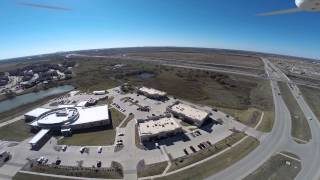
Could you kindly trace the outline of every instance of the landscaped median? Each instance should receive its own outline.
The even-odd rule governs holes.
[[[154,164],[146,165],[144,164],[140,166],[143,168],[138,168],[138,177],[145,177],[157,175],[162,174],[168,165],[168,162],[166,161],[158,163]],[[140,161],[139,165],[140,164],[145,162],[144,161]]]
[[[278,82],[279,86],[282,96],[282,97],[286,104],[290,112],[292,123],[291,135],[294,137],[296,142],[300,143],[304,143],[309,141],[312,137],[310,128],[306,118],[304,114],[299,105],[292,94],[287,84],[282,82]]]

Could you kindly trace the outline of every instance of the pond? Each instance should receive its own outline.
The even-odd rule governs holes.
[[[74,87],[70,85],[63,85],[65,86],[54,87],[56,88],[51,88],[46,90],[42,90],[38,92],[35,92],[29,93],[14,97],[15,98],[5,100],[0,102],[0,113],[13,109],[20,106],[24,104],[32,103],[34,102],[50,96],[59,94],[64,93],[70,91],[74,89]]]
[[[151,72],[144,72],[138,75],[138,77],[142,79],[148,79],[152,78],[156,76],[156,74]]]

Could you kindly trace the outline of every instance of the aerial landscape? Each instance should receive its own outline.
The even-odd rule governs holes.
[[[136,0],[107,1],[101,0],[70,2],[60,0],[30,1],[17,2],[5,1],[0,3],[4,10],[0,15],[13,17],[3,20],[0,38],[4,40],[0,54],[0,180],[102,179],[179,180],[207,179],[222,180],[320,180],[320,71],[319,26],[303,20],[320,17],[320,0],[287,0],[277,8],[277,0],[266,1],[260,4],[253,1],[251,6],[243,7],[239,4],[227,13],[225,8],[232,3],[205,1],[175,2]],[[217,35],[207,36],[206,28]],[[225,14],[225,19],[214,17]],[[305,29],[297,26],[304,26],[307,32],[301,35]],[[178,11],[175,6],[182,6]],[[239,16],[234,20],[228,18]],[[110,20],[118,17],[118,21]],[[104,18],[109,21],[107,26]]]

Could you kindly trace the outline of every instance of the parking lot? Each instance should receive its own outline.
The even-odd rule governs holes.
[[[91,93],[81,93],[74,91],[73,91],[68,94],[61,97],[56,98],[52,100],[43,107],[49,108],[58,107],[56,106],[63,105],[76,105],[81,102],[91,100],[99,101],[100,100],[108,97],[108,95],[107,94],[103,95],[95,95]]]
[[[114,97],[112,106],[114,107],[125,114],[128,115],[132,112],[134,114],[136,119],[147,119],[148,117],[155,116],[163,115],[166,111],[166,109],[168,106],[173,104],[176,100],[172,99],[174,98],[169,98],[169,100],[165,102],[163,102],[155,100],[150,99],[144,96],[133,93],[134,94],[121,94],[119,90],[119,88],[115,88],[111,90],[110,89],[108,95]],[[139,110],[138,111],[139,107],[148,107],[148,111]]]

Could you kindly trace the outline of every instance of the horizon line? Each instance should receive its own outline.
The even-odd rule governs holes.
[[[186,48],[205,49],[220,50],[239,51],[246,52],[257,53],[273,55],[282,56],[286,56],[294,58],[306,59],[315,60],[320,60],[320,59],[319,59],[315,57],[297,56],[298,55],[283,54],[275,53],[263,51],[257,51],[241,49],[236,49],[222,48],[212,47],[192,46],[121,46],[117,47],[113,47],[85,49],[77,49],[62,51],[64,50],[58,51],[47,52],[36,54],[24,55],[15,57],[11,57],[2,59],[0,59],[0,62],[4,61],[8,61],[16,59],[24,58],[28,58],[32,57],[37,56],[51,55],[61,53],[65,53],[77,51],[84,51],[97,50],[116,49],[121,49],[140,48]]]

